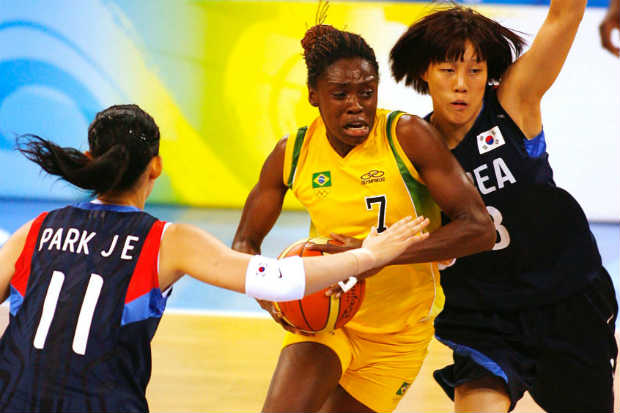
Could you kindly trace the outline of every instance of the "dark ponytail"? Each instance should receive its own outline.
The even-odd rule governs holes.
[[[130,189],[142,174],[151,159],[159,153],[159,130],[152,117],[135,105],[116,105],[99,112],[89,127],[88,134],[90,157],[74,148],[61,147],[48,140],[29,134],[20,136],[17,141],[17,148],[30,160],[36,163],[49,174],[55,175],[80,188],[100,194],[112,191],[118,192]]]

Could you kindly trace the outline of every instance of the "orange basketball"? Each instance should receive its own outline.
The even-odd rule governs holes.
[[[304,332],[315,333],[327,332],[341,327],[351,320],[361,306],[365,290],[365,280],[362,280],[347,292],[337,298],[333,296],[325,296],[325,289],[299,300],[274,303],[275,308],[282,313],[284,320],[292,326]],[[318,244],[337,241],[320,238],[297,241],[284,250],[279,257],[299,256],[304,257],[322,255],[323,252],[306,249],[310,243]]]

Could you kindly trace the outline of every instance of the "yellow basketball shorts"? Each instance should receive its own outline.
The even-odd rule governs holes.
[[[315,336],[304,336],[290,333],[286,334],[283,347],[302,342],[315,342],[325,345],[334,351],[339,357],[343,373],[339,383],[355,399],[377,412],[392,412],[396,407],[416,377],[427,353],[429,343],[433,335],[433,319],[415,324],[416,325],[405,331],[391,334],[370,334],[352,330],[345,327]]]

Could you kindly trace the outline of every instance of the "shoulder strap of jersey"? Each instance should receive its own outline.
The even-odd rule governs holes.
[[[296,136],[294,140],[289,139],[286,145],[283,172],[283,183],[290,189],[292,189],[296,170],[303,142],[309,127],[305,126],[298,129]]]
[[[121,326],[132,323],[145,320],[149,318],[158,318],[162,315],[166,305],[167,295],[161,292],[159,282],[159,255],[161,243],[163,235],[170,223],[163,221],[157,220],[152,225],[144,241],[136,264],[127,288],[125,299],[125,304],[121,320]]]
[[[386,125],[386,135],[401,176],[406,186],[417,215],[424,215],[430,217],[436,213],[436,207],[427,189],[417,171],[405,153],[400,144],[396,135],[396,124],[399,118],[405,113],[401,111],[393,111],[388,115]]]
[[[126,302],[134,299],[150,291],[151,289],[159,287],[158,261],[160,245],[164,230],[167,222],[158,220],[154,222],[146,236],[130,281],[125,298]]]

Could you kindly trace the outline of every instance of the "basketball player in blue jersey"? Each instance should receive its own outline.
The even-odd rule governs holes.
[[[569,52],[586,7],[586,0],[552,0],[545,20],[528,51],[521,55],[524,42],[520,36],[496,22],[468,8],[458,7],[436,11],[413,24],[400,38],[391,51],[391,67],[394,78],[431,97],[434,111],[425,118],[442,133],[446,143],[478,189],[496,226],[497,240],[492,251],[460,258],[442,272],[441,281],[446,297],[445,308],[435,320],[437,338],[453,349],[454,364],[435,372],[436,379],[455,403],[456,411],[511,411],[526,389],[541,407],[549,411],[611,411],[613,404],[612,378],[617,355],[614,333],[617,305],[610,277],[602,266],[598,249],[583,211],[572,196],[555,185],[547,155],[540,106],[541,99],[557,77]]]
[[[0,411],[103,411],[144,412],[148,410],[145,392],[151,369],[150,343],[163,312],[171,285],[185,273],[202,281],[258,298],[279,301],[298,299],[354,274],[384,265],[426,235],[417,235],[429,222],[424,219],[405,218],[378,235],[373,230],[360,250],[328,257],[272,259],[235,252],[202,230],[191,226],[164,222],[142,211],[162,167],[159,149],[159,130],[151,117],[134,104],[111,107],[99,113],[88,129],[89,151],[84,154],[72,148],[62,148],[49,141],[33,135],[25,136],[20,145],[20,151],[49,173],[96,194],[96,201],[80,203],[44,213],[22,226],[0,249],[0,299],[10,298],[10,323],[0,342]]]

